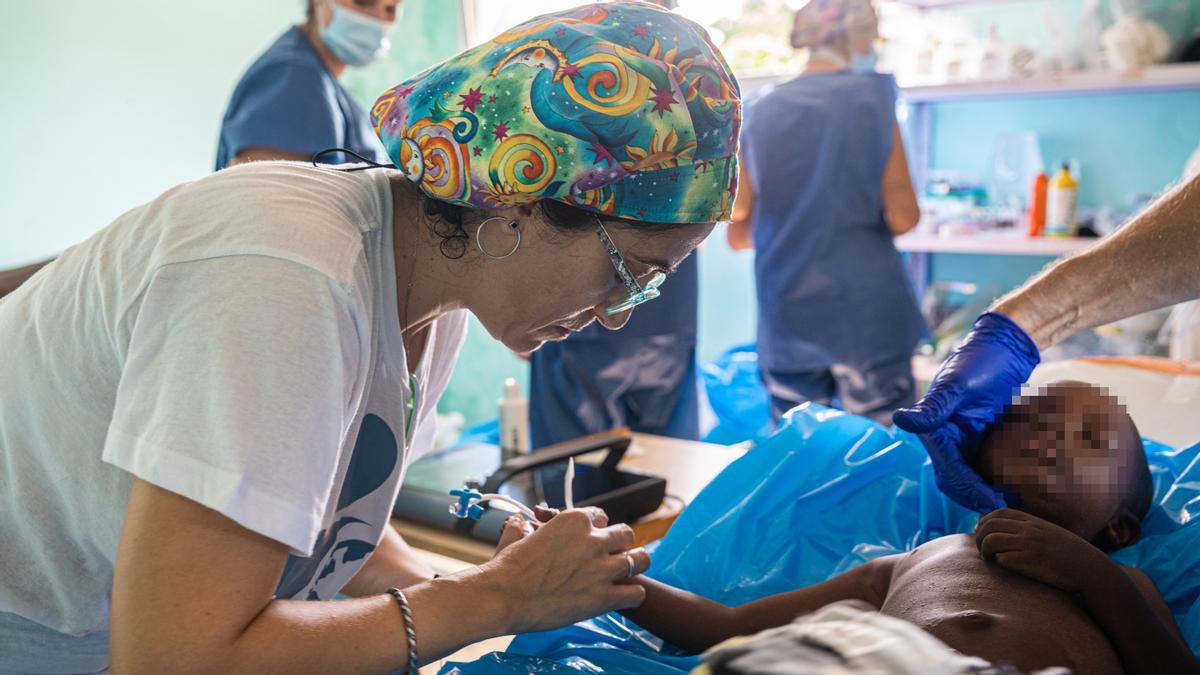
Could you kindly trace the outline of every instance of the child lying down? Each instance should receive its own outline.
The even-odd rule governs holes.
[[[1104,389],[1080,383],[1062,382],[1043,387],[1039,395],[1020,398],[1010,406],[985,440],[975,466],[986,480],[1005,489],[1013,506],[982,517],[974,534],[945,535],[904,554],[878,558],[825,582],[731,608],[642,576],[630,581],[646,588],[645,603],[623,614],[669,642],[690,651],[701,652],[729,638],[779,626],[840,600],[859,600],[885,614],[912,622],[959,652],[1027,671],[1062,666],[1082,675],[1196,673],[1200,668],[1152,581],[1137,569],[1119,566],[1104,554],[1135,543],[1153,497],[1153,486],[1138,431],[1122,406]]]

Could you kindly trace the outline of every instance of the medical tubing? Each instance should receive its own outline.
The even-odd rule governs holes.
[[[516,508],[522,514],[526,516],[532,521],[537,522],[538,520],[533,510],[518,501],[507,496],[493,493],[482,495],[478,500],[473,500],[472,504],[481,504],[485,502],[492,501],[502,502],[510,505]]]
[[[574,509],[573,492],[573,482],[575,474],[575,468],[574,457],[568,458],[568,463],[564,478],[564,504],[567,509]]]
[[[495,493],[487,493],[471,501],[472,506],[491,501],[501,502],[511,505],[533,522],[540,522],[533,510],[520,502],[507,496]],[[575,466],[573,457],[568,459],[568,464],[564,480],[564,501],[567,509],[573,509],[573,481],[575,473]]]
[[[398,168],[393,164],[382,164],[365,157],[358,153],[350,149],[342,147],[331,147],[319,151],[312,156],[311,161],[314,167],[319,167],[318,159],[324,155],[339,152],[353,157],[367,164],[366,166],[336,169],[340,171],[351,172],[366,170],[374,168]]]
[[[412,613],[404,593],[396,587],[387,588],[387,593],[393,596],[399,605],[404,625],[407,641],[408,655],[406,666],[402,672],[408,675],[417,675],[420,666],[417,652],[416,635]]]

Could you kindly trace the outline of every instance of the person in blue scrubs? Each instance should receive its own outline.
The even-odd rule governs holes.
[[[532,448],[536,448],[625,425],[635,431],[692,440],[699,439],[699,404],[695,354],[697,325],[698,266],[696,254],[692,254],[667,279],[659,290],[670,301],[647,311],[633,313],[628,323],[619,331],[610,331],[598,322],[560,342],[549,342],[531,355],[530,418]]]
[[[915,386],[909,359],[926,327],[892,238],[915,227],[920,216],[895,115],[896,85],[893,77],[875,72],[871,46],[877,35],[877,16],[867,0],[814,0],[796,12],[792,46],[810,50],[810,58],[802,75],[757,94],[747,105],[741,140],[742,176],[728,236],[733,249],[754,247],[758,308],[757,345],[761,374],[769,393],[773,420],[800,403],[812,400],[889,423],[892,410],[912,404]]]
[[[348,66],[363,66],[384,55],[391,45],[388,37],[399,13],[400,0],[310,0],[307,22],[289,29],[248,69],[234,90],[222,123],[215,169],[249,161],[277,159],[307,161],[319,150],[342,146],[374,161],[387,161],[366,112],[337,81]],[[336,163],[356,161],[342,153],[329,153],[321,161]]]

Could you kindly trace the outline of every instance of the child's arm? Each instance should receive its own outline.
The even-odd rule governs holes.
[[[1121,568],[1130,578],[1144,599],[1158,617],[1173,635],[1182,643],[1186,644],[1186,640],[1175,619],[1168,605],[1162,597],[1153,581],[1142,570],[1132,567],[1122,566]]]
[[[1126,672],[1132,675],[1200,674],[1200,666],[1179,632],[1168,610],[1151,583],[1140,572],[1128,573],[1092,544],[1056,525],[1030,514],[1010,509],[1000,509],[982,517],[976,531],[976,542],[983,557],[1011,571],[1078,595],[1091,616],[1103,630],[1117,651]]]
[[[1081,571],[1093,580],[1081,590],[1081,596],[1086,607],[1116,648],[1126,672],[1132,675],[1172,675],[1177,673],[1195,675],[1200,672],[1200,665],[1185,641],[1172,615],[1152,582],[1139,570],[1120,567],[1104,556],[1109,564],[1094,571]]]
[[[621,611],[625,616],[672,644],[696,654],[733,636],[753,634],[765,629],[783,625],[800,616],[840,600],[855,599],[866,601],[876,607],[881,606],[890,582],[892,568],[900,556],[889,556],[871,561],[825,582],[797,590],[768,597],[736,607],[729,607],[683,590],[643,577],[633,580],[645,588],[647,597],[639,608]]]

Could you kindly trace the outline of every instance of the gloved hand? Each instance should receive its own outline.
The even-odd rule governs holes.
[[[961,345],[939,370],[925,396],[913,408],[897,410],[893,416],[894,423],[901,428],[919,435],[932,460],[938,485],[942,492],[961,505],[983,513],[1006,507],[1003,494],[986,484],[970,464],[977,452],[985,430],[1026,381],[1040,360],[1038,347],[1020,326],[1004,315],[988,311],[979,317]]]

